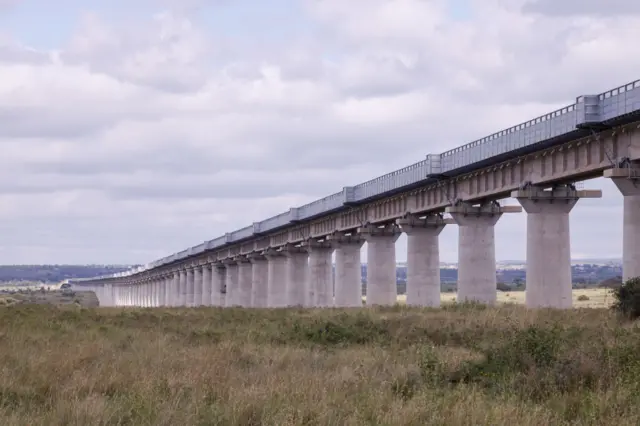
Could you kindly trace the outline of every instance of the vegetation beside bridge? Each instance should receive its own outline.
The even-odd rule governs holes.
[[[163,309],[108,309],[23,305],[0,308],[0,424],[58,425],[67,424],[116,425],[285,425],[377,424],[381,425],[478,424],[505,425],[594,424],[636,425],[640,414],[640,362],[637,356],[640,334],[636,326],[606,309],[578,309],[566,311],[529,310],[512,304],[493,308],[453,304],[438,310],[411,309],[401,306],[383,309],[323,310]]]

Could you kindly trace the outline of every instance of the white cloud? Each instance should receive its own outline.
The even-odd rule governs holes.
[[[626,13],[593,13],[593,5],[559,19],[544,2],[472,0],[471,19],[459,20],[450,17],[447,2],[408,0],[305,1],[307,17],[316,26],[296,40],[270,42],[237,21],[243,40],[208,27],[201,14],[217,2],[195,1],[180,9],[160,10],[144,21],[120,22],[87,11],[67,44],[49,52],[25,45],[12,33],[0,40],[0,255],[5,263],[68,262],[147,262],[341,189],[419,160],[431,152],[441,152],[567,104],[578,94],[601,91],[636,78],[640,63],[640,17]],[[612,220],[596,239],[586,225],[602,215],[621,218],[621,198],[613,186],[604,182],[605,200],[581,202],[571,215],[575,253],[620,255],[620,231]],[[497,230],[498,258],[524,258],[525,215],[501,218]],[[449,227],[442,234],[442,259],[455,260],[457,229]],[[404,258],[404,239],[399,240],[399,259]]]

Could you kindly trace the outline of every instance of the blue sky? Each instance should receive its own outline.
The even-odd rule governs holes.
[[[56,49],[65,44],[78,26],[83,14],[94,13],[109,21],[133,21],[146,18],[159,11],[158,2],[151,0],[58,0],[54,1],[32,0],[22,0],[5,14],[0,14],[0,26],[23,42],[39,49]],[[193,20],[212,33],[223,34],[227,37],[251,39],[257,37],[275,40],[299,36],[314,29],[316,23],[308,17],[304,6],[305,0],[271,0],[263,2],[244,0],[219,0],[183,10],[178,12],[188,13]],[[469,0],[449,0],[448,5],[449,13],[454,20],[471,20],[472,10]],[[188,5],[194,2],[185,0],[184,4]]]
[[[0,17],[0,26],[23,42],[39,49],[54,49],[64,45],[70,38],[85,13],[93,13],[108,21],[134,21],[147,18],[160,10],[153,1],[99,0],[59,0],[55,1],[23,0]],[[178,12],[188,13],[194,21],[210,32],[241,39],[257,37],[276,40],[301,34],[313,26],[313,22],[306,17],[302,1],[290,0],[271,0],[267,2],[259,2],[244,0],[228,1],[224,0]]]

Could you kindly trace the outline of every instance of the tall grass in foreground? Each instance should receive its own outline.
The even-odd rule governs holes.
[[[255,310],[202,308],[178,310],[88,309],[22,305],[0,309],[0,425],[279,425],[513,425],[596,424],[637,425],[640,421],[640,331],[631,323],[621,323],[607,310],[533,311],[510,305],[490,309],[477,306],[449,306],[437,311],[405,308],[346,310]]]

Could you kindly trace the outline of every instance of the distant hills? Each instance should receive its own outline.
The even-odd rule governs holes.
[[[84,278],[125,271],[133,266],[131,265],[0,265],[0,282],[8,283],[27,282],[58,283],[66,279],[75,278]]]
[[[85,278],[120,272],[140,265],[0,265],[0,283],[16,283],[23,282],[53,284],[72,278]],[[604,280],[615,278],[622,275],[621,259],[577,259],[572,262],[572,274],[574,284],[587,286],[596,284]],[[517,287],[523,286],[526,277],[524,261],[499,261],[497,265],[497,281]],[[441,280],[444,287],[456,286],[457,278],[457,265],[453,263],[441,263]],[[399,292],[403,292],[407,273],[406,262],[398,262],[396,274]],[[362,282],[366,283],[367,263],[362,263]]]

